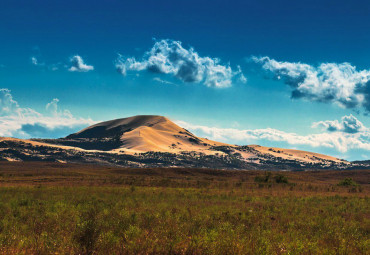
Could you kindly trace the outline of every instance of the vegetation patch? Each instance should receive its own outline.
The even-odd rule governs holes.
[[[338,184],[338,186],[355,186],[355,187],[359,185],[351,178],[345,178],[345,179],[340,181]]]
[[[283,183],[287,184],[288,183],[288,179],[285,175],[281,174],[277,174],[273,176],[271,172],[266,172],[265,175],[259,175],[254,178],[255,182],[260,183]]]
[[[0,162],[0,254],[367,254],[369,250],[370,207],[369,194],[369,171],[334,171],[288,172],[233,171],[186,168],[146,168],[130,169],[89,165],[45,163],[12,163]],[[339,186],[338,182],[350,178],[360,185],[354,193],[351,186]],[[295,185],[280,185],[287,180]]]

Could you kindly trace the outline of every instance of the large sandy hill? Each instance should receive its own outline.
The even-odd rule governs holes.
[[[0,143],[4,143],[0,147],[0,151],[7,152],[7,156],[2,157],[7,160],[12,159],[19,159],[23,156],[16,156],[21,153],[15,149],[15,147],[23,148],[21,154],[25,157],[37,156],[38,151],[42,150],[43,157],[53,158],[52,151],[63,151],[69,155],[79,153],[86,158],[86,155],[92,156],[91,153],[105,153],[105,158],[109,153],[113,159],[115,155],[137,155],[148,152],[166,152],[179,155],[184,153],[188,155],[190,160],[198,158],[202,155],[217,156],[218,159],[213,159],[207,162],[210,166],[214,160],[218,161],[220,157],[224,157],[222,160],[231,165],[240,164],[276,165],[278,168],[280,165],[309,166],[312,164],[319,164],[323,166],[329,166],[333,164],[348,165],[349,162],[333,157],[316,153],[298,150],[267,147],[256,145],[240,146],[222,143],[198,137],[187,130],[177,125],[166,117],[153,115],[140,115],[136,116],[102,122],[88,127],[78,132],[61,139],[26,140],[11,138],[0,138]],[[34,154],[30,153],[34,149]],[[157,155],[152,157],[158,157],[162,157]],[[96,160],[93,158],[88,160]]]
[[[181,151],[191,151],[211,153],[209,149],[214,146],[228,145],[225,144],[197,137],[185,129],[177,125],[165,117],[153,115],[140,115],[131,117],[102,122],[86,128],[74,134],[72,134],[66,137],[68,139],[81,139],[85,138],[92,139],[119,139],[120,142],[119,147],[114,149],[115,151],[138,152],[156,151],[163,152],[172,152],[177,153]]]

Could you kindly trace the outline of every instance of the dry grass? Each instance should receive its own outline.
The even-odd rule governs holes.
[[[251,171],[227,171],[200,169],[128,169],[85,165],[29,162],[25,163],[0,163],[0,253],[5,254],[369,254],[370,213],[369,192],[369,171],[282,172],[288,178],[289,184],[281,184],[271,181],[264,183],[255,182],[255,176],[263,176],[265,172]],[[360,187],[345,187],[336,185],[345,178],[352,178]]]

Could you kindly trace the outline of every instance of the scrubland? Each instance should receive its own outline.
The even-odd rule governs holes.
[[[0,253],[5,254],[369,254],[370,248],[369,234],[370,230],[369,170],[353,171],[285,172],[237,171],[197,169],[129,169],[83,165],[44,163],[0,163]]]

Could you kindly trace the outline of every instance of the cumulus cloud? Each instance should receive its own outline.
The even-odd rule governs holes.
[[[349,133],[356,133],[360,132],[369,131],[369,129],[364,126],[362,122],[361,122],[355,117],[351,114],[347,116],[342,116],[341,121],[335,120],[331,120],[321,121],[313,123],[312,127],[316,128],[317,127],[321,128],[327,131],[334,132],[339,131]]]
[[[8,136],[24,138],[38,137],[39,138],[54,138],[67,135],[94,123],[91,119],[78,118],[73,116],[68,110],[60,110],[58,106],[59,101],[58,99],[54,99],[46,105],[47,114],[42,114],[30,108],[22,108],[12,97],[10,90],[6,89],[0,89],[0,136]]]
[[[282,62],[277,61],[268,57],[252,57],[253,61],[262,65],[262,68],[272,73],[275,79],[281,79],[287,84],[293,88],[292,95],[293,98],[303,98],[314,101],[329,103],[335,103],[346,108],[359,108],[363,107],[365,111],[370,112],[370,70],[364,70],[358,71],[355,66],[348,63],[323,63],[317,66],[317,67],[302,63]]]
[[[3,88],[1,89],[0,90],[0,117],[15,113],[19,107],[18,103],[14,100],[11,94],[9,89]]]
[[[155,43],[153,47],[145,53],[142,59],[138,61],[134,57],[124,58],[121,54],[116,61],[116,70],[123,75],[126,75],[128,71],[141,71],[145,70],[150,72],[157,73],[170,74],[184,82],[191,83],[202,83],[209,87],[216,87],[218,88],[231,87],[233,79],[237,78],[244,83],[247,81],[240,69],[240,67],[235,71],[231,68],[229,64],[225,65],[221,65],[219,58],[201,57],[193,48],[185,49],[179,41],[167,40],[162,40]]]
[[[340,132],[326,132],[317,134],[301,135],[294,133],[290,133],[271,128],[243,130],[232,128],[220,128],[195,125],[182,121],[176,121],[177,124],[197,134],[197,135],[206,137],[213,140],[228,142],[231,141],[236,141],[241,144],[245,144],[254,143],[258,141],[265,140],[275,142],[284,142],[293,145],[302,145],[314,147],[322,147],[334,149],[343,153],[351,149],[357,149],[370,150],[370,130],[368,129],[356,133]]]
[[[70,67],[68,70],[72,72],[86,72],[94,70],[94,68],[92,65],[88,65],[84,63],[83,59],[78,55],[76,55],[70,58]]]

